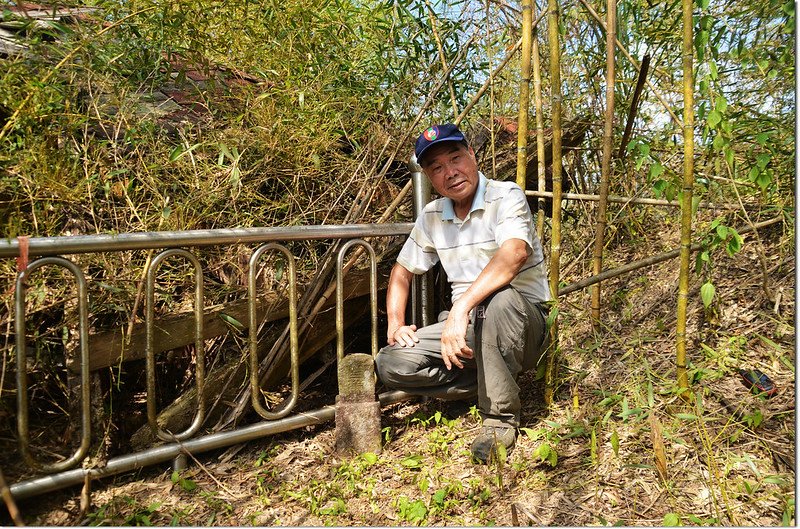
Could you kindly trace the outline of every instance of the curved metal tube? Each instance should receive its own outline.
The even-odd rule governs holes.
[[[344,356],[343,287],[343,276],[342,272],[344,255],[352,246],[360,245],[366,248],[370,256],[370,293],[371,315],[371,353],[374,359],[378,352],[377,325],[377,271],[376,256],[374,250],[371,245],[362,239],[353,239],[344,244],[338,253],[336,273],[336,319],[337,341],[337,359],[341,360]]]
[[[204,321],[203,309],[204,299],[202,265],[194,254],[184,249],[174,248],[162,251],[153,259],[147,271],[146,280],[146,370],[147,392],[147,411],[148,423],[152,431],[162,440],[167,441],[187,439],[197,432],[205,419],[205,399],[203,394],[205,378],[205,357],[203,333]],[[182,432],[175,434],[161,429],[157,423],[154,339],[154,297],[155,274],[165,259],[175,255],[182,256],[189,260],[194,269],[195,281],[195,299],[194,304],[195,326],[196,385],[198,404],[198,409],[194,419],[190,426]]]
[[[91,423],[88,334],[88,300],[86,279],[81,269],[74,263],[62,257],[46,257],[37,260],[30,264],[27,269],[18,274],[16,281],[15,302],[15,318],[17,373],[17,422],[20,451],[26,463],[36,469],[46,472],[57,472],[70,468],[82,460],[86,455],[90,446],[91,436]],[[26,279],[34,270],[47,265],[59,266],[70,271],[76,279],[78,293],[81,381],[81,440],[79,448],[71,457],[53,464],[43,464],[35,460],[30,452],[29,423],[27,384],[25,310]]]
[[[269,243],[261,246],[254,252],[249,261],[248,282],[249,340],[251,401],[254,409],[258,412],[260,416],[268,420],[275,420],[283,418],[292,410],[296,403],[299,395],[299,355],[297,321],[296,269],[294,257],[286,247],[277,243]],[[258,328],[256,302],[257,298],[256,288],[257,264],[262,255],[269,250],[277,250],[284,254],[288,265],[289,297],[289,321],[291,378],[291,396],[287,398],[277,411],[271,412],[262,406],[259,396],[261,391],[259,379],[259,366],[257,350],[257,342]]]
[[[199,437],[182,442],[168,443],[139,452],[127,454],[109,459],[105,466],[97,468],[77,468],[58,474],[33,478],[10,486],[10,492],[15,499],[21,500],[70,486],[84,483],[87,476],[94,479],[113,476],[126,472],[169,461],[181,454],[189,453],[193,455],[238,444],[303,427],[320,424],[335,419],[335,406],[326,406],[320,409],[301,413],[276,421],[263,421],[230,431],[224,431]],[[384,406],[414,398],[414,396],[398,390],[394,390],[379,395],[379,402]]]

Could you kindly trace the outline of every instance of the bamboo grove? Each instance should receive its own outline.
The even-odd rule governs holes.
[[[692,339],[686,324],[687,306],[697,294],[709,312],[717,301],[715,260],[741,251],[744,233],[760,246],[759,231],[775,224],[794,225],[794,2],[775,0],[748,1],[522,0],[520,5],[486,1],[305,2],[98,1],[77,15],[38,24],[4,10],[1,27],[13,29],[25,53],[0,55],[0,219],[5,237],[314,224],[408,221],[411,183],[405,170],[414,136],[428,123],[454,121],[476,136],[486,133],[483,171],[493,177],[515,179],[538,204],[537,230],[548,249],[551,290],[555,304],[545,399],[551,403],[557,382],[559,319],[567,294],[591,288],[588,304],[597,334],[605,327],[603,281],[670,259],[680,262],[675,349],[676,379],[688,397]],[[92,263],[101,282],[114,277],[122,286],[103,283],[93,300],[92,326],[130,328],[142,318],[142,273],[151,255],[134,255],[124,262]],[[636,206],[658,208],[660,219],[680,219],[680,249],[625,262],[603,263],[607,247],[621,240],[662,236],[637,225]],[[319,270],[330,270],[331,255],[298,243],[301,281],[309,286],[299,302],[304,331],[334,292]],[[231,250],[206,256],[215,277],[207,292],[211,302],[222,303],[238,294],[227,286],[241,275],[241,255]],[[44,327],[43,339],[54,352],[63,346],[64,315],[49,318],[43,295],[30,310]],[[775,303],[763,247],[757,264],[766,298]],[[235,421],[248,402],[243,392],[220,427]],[[288,355],[287,340],[277,340],[263,362]],[[10,330],[11,300],[5,295],[2,321]],[[183,300],[164,300],[162,313],[180,310]],[[2,262],[2,275],[13,278],[15,263]],[[569,143],[580,124],[583,136]]]

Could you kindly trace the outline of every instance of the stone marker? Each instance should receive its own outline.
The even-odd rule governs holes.
[[[335,422],[336,426],[336,452],[341,455],[351,455],[372,452],[377,454],[381,452],[381,436],[380,405],[375,396],[375,378],[373,357],[368,354],[353,353],[345,356],[339,361],[338,374],[339,394],[336,398]]]

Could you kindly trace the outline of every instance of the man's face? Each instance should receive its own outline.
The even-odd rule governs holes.
[[[456,212],[462,218],[470,209],[479,182],[478,169],[473,149],[458,142],[443,142],[433,146],[424,154],[421,166],[429,179],[434,189],[442,196],[452,199],[456,206]]]

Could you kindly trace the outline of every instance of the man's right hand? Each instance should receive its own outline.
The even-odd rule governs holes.
[[[401,325],[403,326],[391,327],[387,330],[387,343],[392,346],[398,344],[403,347],[413,347],[419,340],[416,334],[417,326],[415,325]]]

